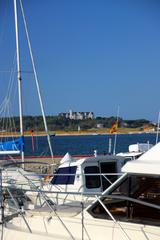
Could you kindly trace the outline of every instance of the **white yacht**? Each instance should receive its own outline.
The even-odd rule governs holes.
[[[14,216],[7,221],[4,216],[3,233],[4,239],[10,240],[13,234],[18,239],[57,239],[65,240],[68,239],[73,239],[77,240],[81,239],[88,240],[88,239],[95,240],[120,240],[160,240],[160,143],[159,143],[149,150],[136,160],[131,161],[126,163],[122,169],[123,175],[102,193],[101,195],[93,194],[96,200],[87,207],[85,209],[82,201],[80,206],[74,205],[54,205],[47,200],[45,205],[39,209],[27,210],[18,216]]]

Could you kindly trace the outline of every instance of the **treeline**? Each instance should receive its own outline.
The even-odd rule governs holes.
[[[61,130],[68,131],[74,131],[78,129],[85,130],[91,129],[99,127],[104,128],[111,128],[112,124],[117,121],[117,118],[112,116],[113,117],[96,117],[95,119],[75,120],[65,119],[67,118],[56,116],[48,116],[46,117],[48,128],[51,131]],[[24,131],[29,131],[33,129],[35,131],[44,131],[44,125],[42,116],[25,116],[24,118],[23,116],[24,127]],[[153,124],[149,121],[144,119],[132,120],[124,120],[120,117],[118,120],[118,127],[121,128],[141,128],[150,127],[154,127]],[[17,131],[19,131],[19,117],[15,117],[11,120],[14,122],[16,132]]]

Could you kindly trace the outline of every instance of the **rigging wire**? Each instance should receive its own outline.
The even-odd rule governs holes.
[[[37,88],[37,90],[39,98],[41,108],[44,124],[45,129],[47,136],[47,138],[49,146],[52,159],[53,159],[53,152],[51,142],[50,135],[48,129],[45,115],[44,108],[42,100],[42,98],[39,85],[38,77],[36,69],[32,51],[30,39],[28,30],[26,20],[24,13],[24,9],[22,4],[22,0],[18,0],[20,1],[20,6],[22,14],[23,21],[26,35],[27,39],[28,46],[29,48],[30,56],[32,64],[35,80]]]
[[[0,122],[2,122],[1,127],[2,125],[1,132],[3,133],[1,139],[2,142],[2,138],[6,132],[11,132],[9,133],[16,132],[16,129],[14,119],[11,112],[12,107],[11,104],[13,104],[14,100],[13,101],[12,95],[15,96],[16,87],[15,89],[14,84],[14,76],[16,64],[15,63],[15,54],[13,61],[13,66],[10,71],[10,75],[8,87],[6,93],[6,95],[0,106],[0,114],[2,117],[0,118]],[[13,134],[11,137],[13,138]]]
[[[5,3],[3,6],[3,12],[2,10],[0,15],[2,16],[2,12],[4,16],[3,17],[0,22],[1,23],[0,30],[1,30],[0,35],[0,45],[2,45],[2,43],[4,40],[4,31],[7,27],[6,26],[6,19],[5,21],[7,14],[7,10],[8,12],[7,7]],[[0,9],[2,9],[1,7]],[[2,2],[1,3],[2,5]]]

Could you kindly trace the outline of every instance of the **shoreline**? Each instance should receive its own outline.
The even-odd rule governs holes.
[[[85,136],[90,135],[94,136],[103,135],[116,135],[125,134],[156,134],[156,132],[154,131],[138,131],[135,130],[131,131],[122,131],[114,133],[104,132],[56,132],[56,130],[53,134],[53,132],[50,132],[50,136],[52,137],[57,136]],[[24,135],[24,137],[41,137],[46,136],[46,133],[44,132],[36,132],[32,134],[27,132],[25,132]],[[0,133],[0,136],[1,138],[6,137],[18,137],[21,135],[18,133]]]

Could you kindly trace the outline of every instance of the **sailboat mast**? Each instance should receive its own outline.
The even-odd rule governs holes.
[[[17,64],[17,72],[18,88],[19,105],[20,127],[20,134],[23,139],[24,134],[23,127],[23,118],[22,101],[22,93],[21,78],[20,61],[20,57],[19,42],[19,38],[18,23],[17,6],[17,0],[14,0],[14,10],[15,24],[15,28],[16,44],[16,48]],[[24,151],[22,146],[21,153],[21,157],[23,163],[24,161]]]

